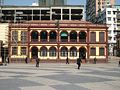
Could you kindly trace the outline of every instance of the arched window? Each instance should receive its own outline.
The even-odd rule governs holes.
[[[49,38],[50,42],[56,42],[56,37],[57,35],[55,31],[51,31],[49,35],[50,37]]]
[[[45,47],[41,47],[40,50],[40,56],[44,57],[47,56],[47,48]]]
[[[70,33],[70,42],[77,42],[77,32],[73,31],[71,32]]]
[[[42,42],[46,42],[47,40],[47,36],[48,36],[46,31],[42,31],[40,34],[40,41]]]
[[[71,47],[73,48],[70,48],[70,56],[72,57],[76,57],[77,55],[77,49],[75,47]]]
[[[83,31],[79,33],[79,41],[82,42],[86,42],[86,32],[83,32]]]
[[[60,36],[61,38],[61,42],[68,42],[68,33],[64,31],[62,32],[61,32]]]
[[[62,47],[61,50],[61,56],[63,57],[67,57],[68,55],[68,49],[66,47]]]
[[[31,36],[31,41],[34,42],[38,42],[38,32],[36,31],[32,31]]]
[[[55,47],[51,47],[49,50],[49,56],[54,57],[56,56],[56,48]]]

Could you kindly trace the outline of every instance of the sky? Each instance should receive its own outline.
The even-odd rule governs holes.
[[[37,2],[39,0],[4,0],[4,4],[7,5],[32,5],[33,2]],[[68,4],[75,5],[84,5],[86,1],[87,0],[68,0]],[[116,0],[116,4],[119,5],[120,5],[120,0]]]

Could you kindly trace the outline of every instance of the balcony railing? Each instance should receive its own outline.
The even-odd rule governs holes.
[[[79,39],[79,42],[86,42],[86,39]]]
[[[48,42],[47,39],[41,39],[40,42]]]
[[[60,43],[61,42],[68,42],[68,39],[61,39]]]
[[[50,39],[49,42],[56,42],[58,40],[56,39]]]
[[[85,43],[86,41],[86,39],[79,39],[79,41],[76,40],[78,39],[70,39],[70,41],[67,40],[69,39],[61,39],[59,42],[63,43],[61,42],[65,43],[64,42],[72,43],[76,42],[77,43]],[[47,42],[52,43],[57,42],[57,39],[49,39],[49,41],[46,39],[40,39],[40,41],[37,40],[39,39],[32,39],[31,42],[36,42],[34,43],[38,42],[42,42],[40,43]]]
[[[77,42],[77,39],[70,39],[70,42]]]
[[[38,42],[38,39],[32,39],[31,42]]]

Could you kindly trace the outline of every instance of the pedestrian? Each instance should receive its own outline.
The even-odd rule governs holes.
[[[82,61],[80,56],[77,60],[78,69],[80,69]]]
[[[39,63],[40,59],[38,57],[34,58],[36,59],[36,67],[39,67]]]
[[[10,56],[8,54],[7,61],[8,65],[9,63]]]
[[[69,60],[67,56],[66,60],[66,64],[69,64]]]
[[[8,63],[8,57],[6,57],[5,62]]]
[[[120,68],[120,59],[118,65]]]
[[[94,60],[94,64],[96,64],[97,60],[95,56]]]
[[[25,62],[27,65],[28,61],[28,57],[25,58]]]

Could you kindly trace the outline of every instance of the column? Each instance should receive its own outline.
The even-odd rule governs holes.
[[[70,34],[68,32],[68,42],[70,42]]]
[[[77,32],[77,44],[79,41],[79,32]]]
[[[71,20],[71,8],[69,8],[69,20]]]
[[[89,43],[89,37],[90,39],[89,35],[90,33],[89,32],[89,28],[87,28],[87,43]]]
[[[61,7],[61,19],[62,21],[63,19],[63,12],[62,11],[63,11]]]
[[[28,53],[27,54],[29,58],[31,57],[30,54],[31,56],[30,49],[30,28],[28,26],[28,34],[27,32],[28,36],[27,34],[28,46],[27,44],[28,48]]]

